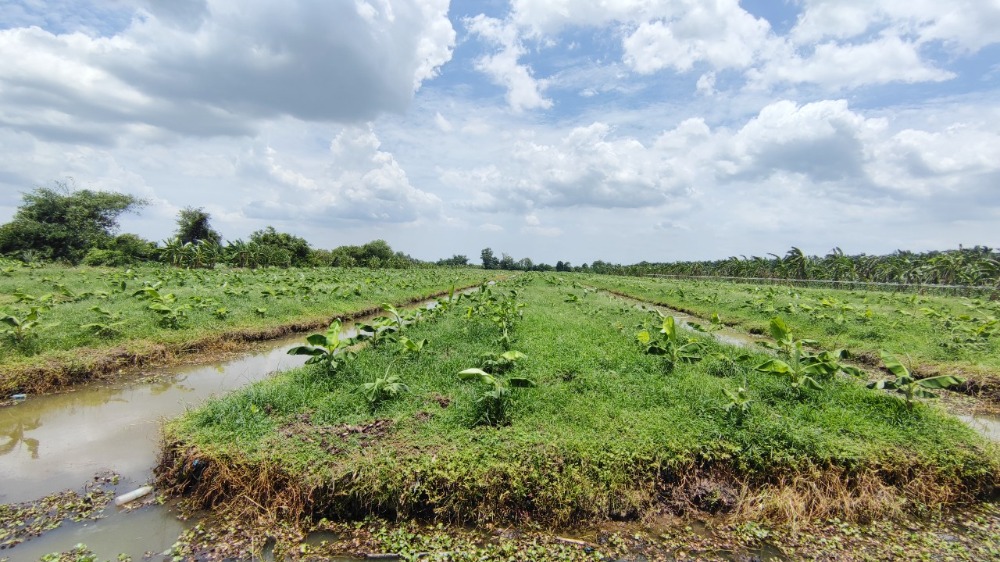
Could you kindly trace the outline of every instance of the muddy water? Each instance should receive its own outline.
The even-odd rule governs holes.
[[[83,386],[63,394],[33,397],[0,410],[0,503],[30,501],[64,489],[81,489],[96,473],[110,469],[122,475],[116,493],[124,493],[152,481],[151,470],[156,461],[161,421],[173,417],[209,399],[265,378],[276,372],[303,364],[307,357],[287,355],[288,348],[303,344],[302,334],[262,344],[257,350],[230,361],[177,368],[151,373],[147,379],[124,383]],[[87,544],[101,560],[114,559],[122,552],[140,561],[148,553],[159,554],[169,549],[186,526],[169,507],[152,505],[130,512],[111,506],[106,509],[102,520],[84,523],[65,523],[60,528],[0,553],[0,559],[37,560],[43,554],[71,549],[77,542]],[[345,337],[357,335],[353,324],[345,324]],[[414,306],[433,306],[433,301]]]
[[[226,363],[176,369],[163,373],[157,373],[155,382],[89,386],[68,393],[30,398],[22,403],[0,410],[0,462],[0,474],[4,475],[0,496],[0,504],[30,500],[67,487],[78,486],[102,469],[114,469],[126,480],[144,483],[156,454],[158,431],[162,419],[175,416],[207,399],[264,378],[275,371],[303,364],[305,357],[287,355],[288,348],[301,343],[301,336],[273,342],[272,348]]]
[[[1000,442],[1000,415],[987,413],[975,413],[968,415],[957,415],[957,417],[988,438],[993,441]]]
[[[634,305],[643,310],[654,310],[666,315],[673,316],[679,327],[695,332],[690,324],[698,324],[705,327],[709,324],[706,320],[668,307],[653,304],[623,296],[604,293],[611,299],[625,302]],[[727,327],[721,329],[713,332],[710,335],[722,343],[743,347],[755,346],[756,342],[768,340],[768,338],[750,334]]]

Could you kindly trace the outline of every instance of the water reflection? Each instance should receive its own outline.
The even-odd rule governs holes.
[[[29,421],[23,420],[19,420],[10,426],[0,426],[0,433],[5,439],[0,445],[0,456],[13,452],[19,444],[25,445],[30,455],[30,459],[38,459],[39,440],[24,436],[25,431],[30,431],[38,428],[41,424],[40,417],[36,416],[33,420]]]
[[[149,471],[155,461],[161,419],[174,416],[212,396],[221,394],[268,376],[272,372],[301,364],[304,358],[286,355],[286,350],[300,340],[300,335],[286,340],[271,342],[267,349],[224,363],[175,369],[160,374],[154,379],[126,384],[85,386],[64,394],[32,397],[14,406],[0,409],[0,474],[4,474],[0,489],[0,504],[30,500],[69,487],[76,487],[100,470],[111,469],[140,484],[149,479]]]

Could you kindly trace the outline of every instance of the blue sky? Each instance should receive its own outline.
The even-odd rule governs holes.
[[[170,236],[180,207],[204,207],[226,239],[242,238],[267,225],[305,237],[317,248],[384,238],[395,248],[427,260],[462,253],[476,259],[483,247],[538,261],[662,261],[782,253],[793,245],[821,255],[837,245],[849,253],[944,249],[962,244],[1000,246],[1000,95],[1000,1],[804,0],[791,1],[681,0],[344,1],[128,0],[50,1],[18,0],[0,5],[0,222],[13,216],[23,191],[57,182],[135,194],[150,201],[140,214],[124,218],[123,229],[159,241]]]

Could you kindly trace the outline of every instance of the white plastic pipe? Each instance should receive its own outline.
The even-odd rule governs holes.
[[[153,490],[153,486],[144,486],[135,490],[117,497],[115,500],[115,505],[120,506],[138,499],[150,494]]]

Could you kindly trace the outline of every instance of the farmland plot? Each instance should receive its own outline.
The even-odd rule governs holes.
[[[996,447],[936,406],[864,387],[833,351],[808,350],[789,332],[789,347],[776,353],[725,346],[710,337],[680,333],[672,319],[572,283],[574,278],[525,276],[440,305],[431,318],[402,319],[389,314],[374,323],[331,365],[323,353],[330,335],[313,335],[299,353],[315,353],[316,362],[215,401],[168,424],[159,472],[160,485],[186,497],[189,503],[250,520],[305,522],[364,519],[373,516],[482,525],[524,524],[555,528],[612,520],[639,520],[657,513],[712,514],[738,524],[795,525],[811,521],[893,519],[981,501],[995,492],[1000,463]]]
[[[382,303],[401,304],[417,301],[459,287],[482,283],[486,275],[474,269],[380,270],[325,268],[321,269],[189,270],[156,266],[119,269],[10,266],[0,272],[0,355],[3,369],[0,378],[0,397],[17,392],[35,393],[62,388],[81,381],[132,371],[145,364],[171,362],[198,352],[203,355],[240,349],[242,344],[327,325],[333,317],[352,317],[378,309]]]

